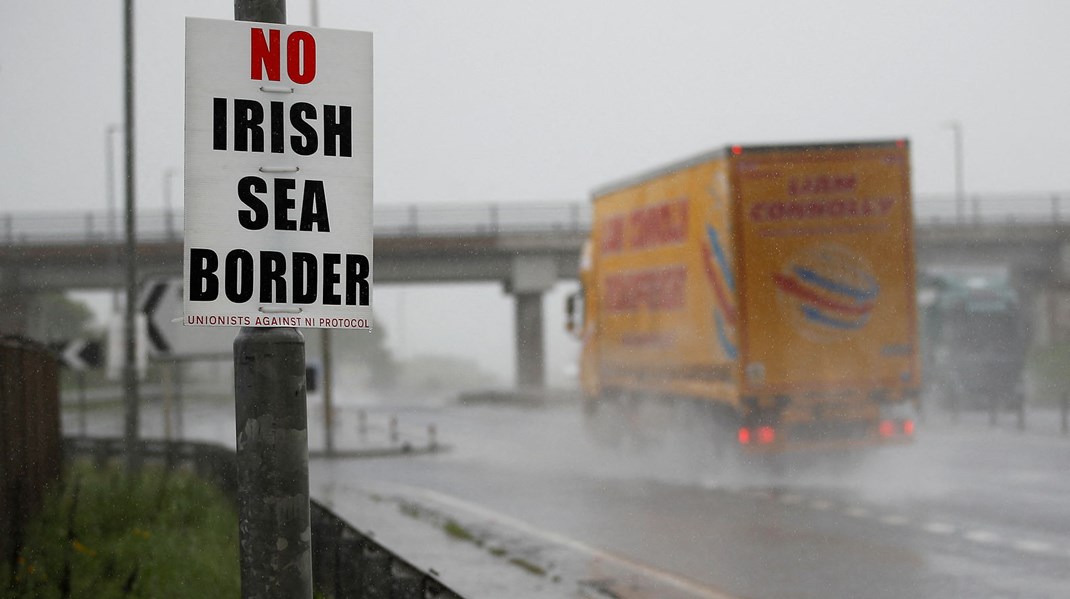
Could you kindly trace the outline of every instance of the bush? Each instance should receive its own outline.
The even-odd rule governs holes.
[[[135,477],[128,477],[118,468],[99,470],[84,462],[71,465],[62,486],[49,497],[41,514],[31,524],[16,564],[0,573],[0,595],[13,598],[120,597],[166,598],[173,597],[238,597],[240,593],[237,516],[233,505],[217,488],[187,472],[148,468]]]

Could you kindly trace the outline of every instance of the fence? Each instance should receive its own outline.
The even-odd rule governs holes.
[[[469,204],[388,205],[375,207],[373,217],[375,237],[403,237],[425,235],[493,235],[503,233],[586,231],[590,225],[590,208],[586,202],[547,201],[509,204]],[[12,246],[42,244],[120,244],[126,239],[121,220],[100,212],[85,211],[81,212],[40,212],[0,213],[0,246]],[[138,211],[136,227],[139,241],[158,242],[182,242],[183,213],[179,212]]]
[[[17,553],[22,542],[25,523],[40,509],[47,488],[59,479],[61,460],[58,367],[56,357],[46,347],[18,338],[0,338],[0,563],[14,565]]]
[[[328,509],[312,500],[311,511],[313,583],[316,591],[334,599],[373,597],[385,599],[462,599],[459,595],[439,581],[358,531]],[[231,497],[235,497],[237,489],[235,450],[211,444],[190,442],[140,441],[140,454],[145,461],[161,463],[170,468],[188,468],[215,484]],[[63,441],[65,458],[85,457],[104,464],[123,455],[125,445],[123,439],[67,438]]]

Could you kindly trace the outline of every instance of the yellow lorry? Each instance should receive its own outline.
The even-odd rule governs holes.
[[[720,435],[745,450],[772,453],[795,449],[832,448],[909,440],[913,436],[919,386],[913,229],[907,140],[774,146],[729,146],[594,191],[592,229],[581,259],[581,291],[568,300],[568,327],[582,340],[580,376],[586,404],[592,412],[611,402],[633,405],[638,401],[689,406],[684,420],[709,419]]]

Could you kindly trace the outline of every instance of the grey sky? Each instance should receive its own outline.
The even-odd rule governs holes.
[[[375,32],[375,201],[383,204],[583,199],[593,186],[726,143],[796,142],[905,136],[912,140],[915,190],[920,194],[954,191],[952,139],[945,122],[957,118],[964,127],[968,191],[1070,191],[1070,3],[1055,1],[860,1],[544,0],[540,2],[371,0],[320,0],[321,24]],[[4,0],[0,36],[0,211],[104,209],[104,128],[121,120],[121,3],[117,1]],[[137,2],[138,189],[140,206],[160,208],[164,170],[182,166],[183,48],[184,16],[232,18],[231,1]],[[483,363],[507,369],[512,358],[507,337],[477,355]],[[509,316],[502,293],[461,291],[488,312]],[[308,23],[308,3],[289,1],[289,22]],[[387,317],[400,302],[385,288],[375,296]],[[421,328],[428,337],[455,338],[465,327]],[[404,304],[415,311],[431,292],[411,291]],[[417,332],[405,335],[411,351],[420,349]]]

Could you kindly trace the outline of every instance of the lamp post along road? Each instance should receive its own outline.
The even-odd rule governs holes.
[[[126,215],[125,228],[126,241],[124,254],[125,264],[126,300],[123,317],[124,341],[123,381],[125,414],[124,421],[124,439],[128,472],[134,473],[140,466],[140,453],[137,445],[139,422],[139,385],[137,369],[135,311],[137,307],[136,222],[135,193],[136,189],[135,154],[134,65],[134,19],[133,0],[124,0],[124,72],[125,204]]]
[[[165,170],[163,180],[163,194],[162,198],[164,207],[165,231],[166,239],[171,240],[175,238],[174,224],[173,221],[174,211],[172,197],[173,180],[179,171],[173,168],[169,168]]]
[[[961,123],[958,121],[951,121],[947,126],[952,130],[954,146],[955,172],[955,196],[956,220],[960,225],[965,221],[966,201],[964,183],[964,176],[963,135]]]
[[[111,248],[111,259],[113,264],[119,264],[119,254],[117,248],[117,231],[116,220],[117,216],[114,153],[114,134],[123,131],[119,125],[111,124],[106,127],[106,195],[107,243]],[[115,286],[112,290],[112,317],[118,316],[120,309],[119,288]]]

